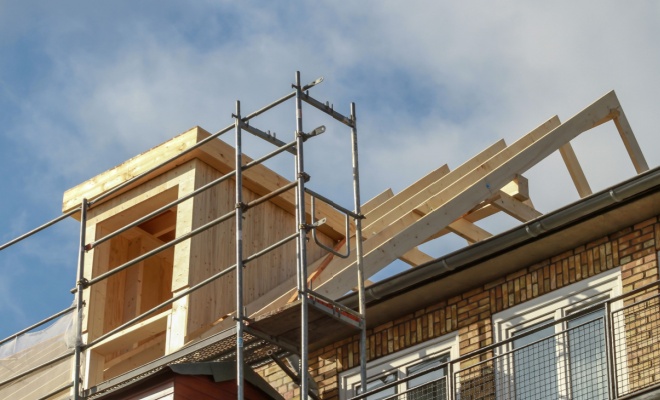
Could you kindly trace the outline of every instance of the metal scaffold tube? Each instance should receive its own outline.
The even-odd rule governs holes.
[[[172,304],[178,300],[215,281],[221,277],[226,275],[236,270],[236,263],[216,273],[185,290],[173,297],[146,311],[141,314],[86,344],[84,348],[89,348],[101,342],[136,323],[142,320],[146,317],[153,314],[157,311]],[[298,233],[296,232],[269,246],[249,256],[243,261],[244,265],[298,238]]]
[[[362,233],[362,222],[360,194],[358,153],[357,130],[356,125],[357,125],[355,109],[355,103],[351,103],[350,108],[351,130],[352,152],[353,181],[354,201],[355,212],[359,217],[355,219],[356,233],[356,255],[359,303],[359,312],[362,318],[360,341],[360,372],[362,388],[366,388],[367,383],[366,370],[366,344],[367,340],[366,335],[366,309],[364,283],[365,280],[363,262]]]
[[[76,208],[50,221],[45,223],[38,227],[0,246],[0,251],[13,245],[57,223],[77,213],[79,210]]]
[[[80,387],[82,379],[81,366],[81,355],[84,348],[82,337],[83,311],[84,304],[83,301],[83,291],[85,284],[84,270],[85,256],[86,227],[87,211],[89,204],[86,198],[83,198],[81,206],[80,235],[76,286],[77,290],[76,297],[76,336],[73,372],[73,399],[77,400],[81,398],[81,392]]]
[[[243,258],[243,211],[245,206],[243,202],[242,173],[242,141],[240,101],[236,101],[235,126],[235,160],[236,164],[235,168],[236,176],[235,182],[236,244],[236,364],[237,390],[237,400],[243,400],[244,396],[244,356],[243,339],[244,321],[243,298],[243,269],[244,265]]]
[[[297,150],[295,171],[296,177],[298,183],[296,195],[296,220],[299,232],[299,238],[297,245],[298,287],[298,299],[300,300],[301,314],[301,346],[300,369],[299,373],[301,382],[300,387],[301,395],[301,399],[308,398],[309,387],[308,376],[308,359],[309,355],[308,342],[308,322],[307,285],[306,246],[307,235],[305,205],[305,185],[306,175],[304,171],[304,159],[303,144],[304,140],[302,115],[302,90],[300,77],[300,73],[298,70],[295,75],[296,103],[296,130],[295,134],[297,143]]]

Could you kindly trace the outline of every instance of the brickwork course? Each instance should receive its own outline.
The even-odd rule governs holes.
[[[589,278],[616,267],[621,267],[622,292],[625,293],[658,280],[658,253],[660,249],[660,222],[657,216],[537,263],[465,292],[461,295],[439,300],[436,304],[392,320],[368,331],[368,362],[458,330],[460,356],[493,343],[493,331],[492,316],[496,313],[579,281]],[[359,366],[359,336],[353,336],[328,346],[310,355],[310,370],[319,388],[321,399],[339,399],[338,379],[339,373]],[[300,398],[299,388],[275,364],[260,368],[258,372],[287,399]],[[475,359],[460,363],[462,368],[480,361]],[[648,293],[642,293],[635,300],[643,299]]]

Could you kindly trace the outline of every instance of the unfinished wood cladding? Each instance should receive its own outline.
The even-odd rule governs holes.
[[[68,190],[64,194],[62,210],[66,212],[80,206],[83,198],[91,200],[112,189],[152,169],[210,136],[208,132],[198,126],[188,131],[91,179]],[[194,159],[200,159],[223,174],[229,173],[235,169],[235,152],[233,147],[220,140],[212,140],[200,147],[159,168],[133,184],[129,185],[110,197],[114,197],[146,182]],[[243,186],[261,196],[285,186],[289,181],[263,165],[257,165],[243,172]],[[343,214],[322,202],[316,202],[316,220],[326,217],[326,223],[318,229],[335,240],[340,240],[345,234],[345,222]],[[295,196],[292,189],[271,200],[275,204],[292,214],[295,210]],[[311,210],[310,197],[306,195],[306,210]],[[243,154],[243,163],[247,164],[253,159]]]
[[[189,287],[235,263],[235,221],[231,219],[192,238],[190,242],[190,254],[192,255],[189,266]],[[295,242],[291,242],[247,264],[244,270],[244,296],[246,302],[252,302],[288,279],[295,276],[296,255]],[[246,211],[243,222],[244,240],[244,254],[246,257],[296,232],[295,220],[291,214],[271,203],[265,203]],[[190,298],[191,304],[199,304],[199,307],[190,307],[188,311],[188,325],[189,333],[211,325],[219,318],[224,317],[235,310],[235,277],[231,273],[192,294]],[[193,213],[193,229],[209,221],[234,210],[234,181],[224,183],[196,197],[196,204]],[[219,172],[199,161],[196,170],[196,187],[201,186],[219,176]],[[326,253],[310,240],[307,256],[309,262],[315,261]],[[256,194],[248,190],[244,190],[244,201],[248,202],[257,198]],[[320,240],[327,245],[332,245],[332,240],[319,233]],[[209,243],[222,243],[222,246],[210,246]]]
[[[195,284],[235,264],[235,222],[232,218],[115,274],[85,290],[84,297],[89,307],[82,325],[87,343],[114,329]],[[87,384],[91,386],[180,348],[235,311],[235,278],[232,272],[187,297],[161,309],[156,315],[96,345],[88,351]],[[235,211],[235,182],[230,179],[93,248],[86,257],[85,277],[91,279],[115,268],[223,215]],[[87,237],[96,240],[216,179],[225,173],[199,158],[194,158],[168,169],[158,175],[91,208],[88,213]],[[247,257],[294,233],[296,228],[294,215],[274,202],[266,202],[249,209],[244,215],[244,253]],[[246,301],[253,301],[295,274],[295,242],[291,242],[247,264],[244,275]],[[326,252],[311,242],[308,248],[309,263],[318,259]],[[244,201],[249,202],[263,195],[244,187]],[[318,236],[325,245],[333,246],[335,241],[320,231]],[[282,185],[278,177],[274,184]]]
[[[519,270],[490,283],[468,290],[459,295],[444,299],[440,297],[437,303],[412,313],[397,317],[368,331],[368,361],[374,360],[458,330],[460,354],[463,355],[493,343],[492,315],[503,310],[520,304],[576,282],[595,276],[600,273],[621,266],[623,294],[658,279],[658,253],[660,249],[660,217],[654,217]],[[359,365],[359,339],[354,335],[310,354],[310,368],[324,400],[338,399],[338,374]],[[273,364],[257,370],[286,398],[295,398],[297,387]],[[461,363],[461,369],[479,361],[475,359]],[[641,369],[637,373],[644,376],[649,375]]]

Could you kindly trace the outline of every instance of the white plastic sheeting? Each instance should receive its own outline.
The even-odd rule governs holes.
[[[54,338],[60,335],[68,348],[72,348],[75,344],[74,318],[75,312],[73,312],[64,315],[59,318],[49,326],[40,330],[23,334],[6,343],[0,345],[0,363],[3,359],[10,358],[16,354]]]

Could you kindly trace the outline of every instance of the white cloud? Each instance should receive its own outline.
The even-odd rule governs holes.
[[[311,93],[347,114],[349,101],[357,101],[363,197],[367,199],[390,186],[398,191],[445,162],[454,168],[501,137],[510,143],[555,114],[565,120],[608,91],[615,88],[651,167],[660,165],[657,98],[660,82],[655,77],[660,67],[656,41],[660,34],[660,3],[642,0],[624,4],[612,1],[586,2],[455,2],[391,1],[288,3],[195,2],[184,6],[171,2],[117,2],[98,4],[70,0],[51,5],[34,2],[0,3],[0,79],[19,110],[2,136],[7,143],[29,149],[29,163],[23,154],[10,154],[6,165],[20,165],[21,186],[12,188],[30,199],[23,205],[5,199],[5,207],[29,207],[60,202],[62,191],[197,124],[213,131],[230,124],[235,100],[240,99],[246,113],[288,92],[294,71],[300,69],[306,82],[323,75],[327,80]],[[576,140],[575,147],[594,189],[603,188],[634,174],[612,127],[607,125]],[[327,193],[336,193],[350,174],[347,131],[329,122],[329,132],[310,143],[307,161],[313,173],[313,185],[327,184]],[[559,190],[571,184],[558,156],[554,155],[527,173],[536,207],[546,212],[578,198],[574,190]],[[276,131],[283,141],[293,132],[293,109],[288,105],[282,112],[254,120],[255,126]],[[310,129],[322,120],[309,111],[305,127]],[[45,212],[29,213],[33,219],[57,211],[58,203]],[[277,162],[277,168],[290,172],[290,166]],[[249,154],[262,153],[268,147],[260,147]],[[20,224],[42,223],[37,218]]]

